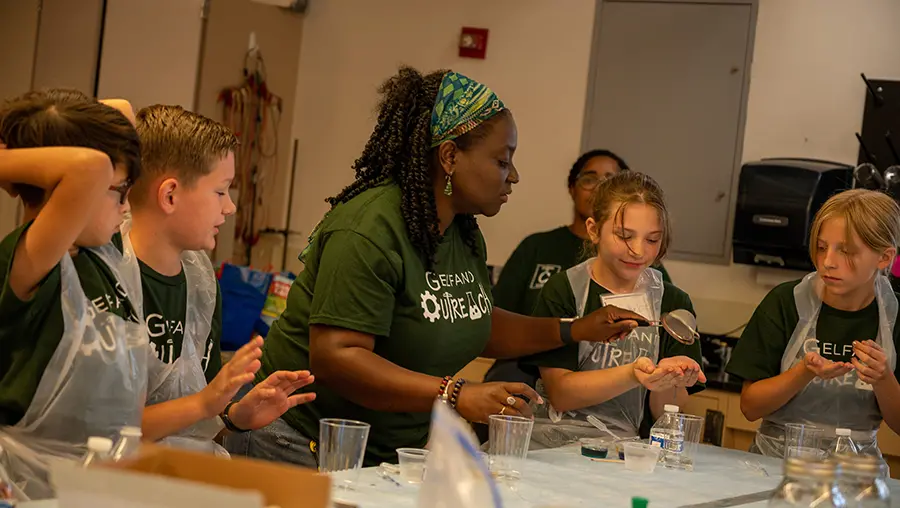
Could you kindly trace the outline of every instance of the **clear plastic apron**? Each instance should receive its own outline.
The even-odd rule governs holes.
[[[169,365],[151,353],[148,367],[149,379],[147,406],[180,398],[198,393],[208,385],[202,367],[202,357],[210,331],[217,299],[217,280],[211,262],[203,251],[187,251],[182,254],[182,264],[185,276],[187,289],[185,322],[181,353],[177,359]],[[171,436],[165,438],[159,443],[179,448],[209,452],[228,457],[227,451],[212,440],[225,428],[220,418],[216,416],[199,422]],[[123,225],[123,246],[126,253],[134,253],[129,234],[129,224]],[[135,300],[139,308],[144,309],[142,288]],[[130,257],[138,267],[135,256]]]
[[[857,372],[853,370],[844,376],[830,380],[815,379],[785,405],[764,419],[757,433],[753,450],[768,456],[784,456],[784,425],[790,423],[811,424],[825,429],[826,441],[834,438],[834,428],[847,428],[852,430],[852,439],[859,445],[864,453],[879,454],[876,435],[883,418],[871,386],[859,380]],[[794,298],[799,316],[799,321],[786,348],[781,364],[781,372],[785,372],[802,360],[808,351],[819,351],[816,329],[822,303],[821,297],[823,284],[815,271],[807,276],[794,288]],[[893,330],[898,309],[898,301],[886,276],[878,275],[875,281],[875,294],[878,308],[879,322],[876,343],[883,348],[889,361],[889,368],[893,371],[896,364],[896,353],[893,340]]]
[[[76,459],[82,454],[88,437],[97,436],[115,439],[122,426],[140,426],[147,388],[147,362],[150,352],[146,328],[139,322],[130,322],[110,312],[98,310],[88,299],[83,290],[72,259],[67,253],[60,262],[61,303],[64,327],[60,342],[42,376],[33,399],[20,422],[11,427],[0,428],[0,477],[12,486],[15,497],[21,501],[51,498],[54,494],[49,479],[49,462],[55,459]],[[106,302],[110,307],[124,305],[138,287],[139,273],[129,269],[129,264],[112,244],[91,250],[105,262],[119,283],[112,301]]]
[[[620,437],[637,436],[644,413],[647,390],[642,385],[598,405],[561,414],[547,403],[535,411],[535,422],[532,437],[532,448],[559,447],[576,441],[581,438],[599,436],[603,434],[586,421],[587,415],[593,415],[605,423],[610,430]],[[659,327],[638,327],[625,338],[614,342],[579,342],[578,371],[601,370],[631,363],[640,357],[648,357],[656,364],[659,354]],[[566,271],[575,298],[577,317],[584,317],[591,281],[590,268],[595,259],[590,259]],[[645,316],[654,321],[659,319],[664,288],[661,273],[649,267],[639,276],[633,293],[644,293],[648,296],[654,316]],[[548,401],[542,381],[537,381],[538,392]]]

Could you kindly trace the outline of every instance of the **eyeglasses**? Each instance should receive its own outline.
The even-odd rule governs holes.
[[[604,178],[600,177],[593,173],[587,173],[578,176],[576,180],[576,185],[586,190],[594,190],[597,186]]]
[[[132,182],[127,181],[117,186],[110,186],[109,190],[117,192],[120,195],[119,204],[123,206],[126,202],[132,186]]]

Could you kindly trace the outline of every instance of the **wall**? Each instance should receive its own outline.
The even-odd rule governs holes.
[[[171,104],[193,109],[196,91],[202,32],[202,0],[107,0],[97,90],[98,97],[120,97],[128,99],[136,109],[155,104]]]
[[[34,49],[36,45],[38,25],[38,0],[0,0],[0,48],[17,48],[16,51],[4,50],[0,52],[0,100],[30,90],[34,64]],[[0,191],[0,236],[4,236],[14,229],[18,222],[19,200],[10,198],[5,192]]]
[[[74,2],[67,0],[42,0],[37,45],[34,60],[33,88],[55,87],[74,88],[90,95],[94,93],[103,20],[103,0],[81,0]],[[77,31],[70,28],[78,27]]]
[[[250,33],[255,33],[257,45],[266,63],[268,88],[282,98],[284,111],[278,125],[279,142],[274,160],[269,160],[264,167],[267,176],[263,184],[265,225],[278,229],[285,227],[293,146],[291,136],[303,21],[303,16],[273,6],[256,3],[246,0],[212,0],[206,28],[197,97],[196,112],[217,120],[223,120],[222,105],[216,102],[221,89],[240,85],[243,78],[241,73],[245,56],[248,50]],[[252,265],[262,267],[272,264],[280,269],[283,252],[283,238],[279,235],[262,235],[258,244],[254,247]],[[219,246],[215,257],[218,262],[233,258],[233,242],[228,240],[226,231],[234,220],[229,220],[219,236]]]

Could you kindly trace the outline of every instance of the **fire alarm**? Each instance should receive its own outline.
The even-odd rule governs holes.
[[[459,56],[462,57],[484,59],[486,54],[487,41],[488,37],[488,30],[480,28],[463,27],[461,33],[459,43]]]

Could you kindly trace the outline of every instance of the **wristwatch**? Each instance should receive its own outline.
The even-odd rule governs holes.
[[[228,415],[230,408],[237,402],[233,401],[227,404],[223,412],[219,415],[223,422],[225,426],[229,431],[237,433],[245,433],[250,431],[247,429],[242,429],[236,426],[232,421]]]
[[[574,340],[571,329],[572,329],[572,325],[576,318],[562,318],[559,320],[560,324],[560,337],[563,344],[566,345],[572,344]]]

